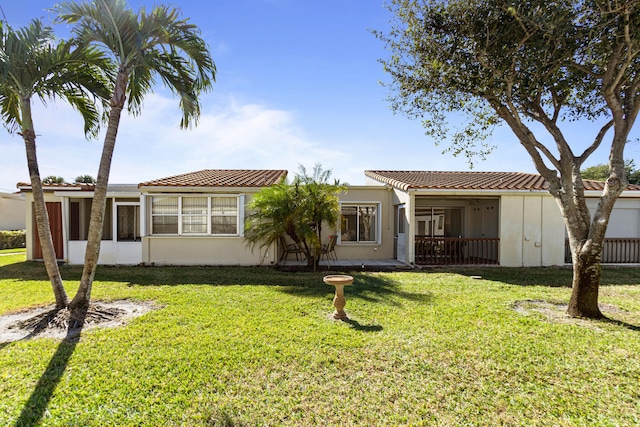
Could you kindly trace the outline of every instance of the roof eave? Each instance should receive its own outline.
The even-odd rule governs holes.
[[[139,186],[140,192],[144,194],[149,193],[208,193],[225,192],[223,193],[232,192],[247,192],[251,191],[256,192],[263,188],[268,187],[269,185],[258,187],[254,186],[248,187],[236,186],[232,187],[216,186]]]
[[[411,188],[408,192],[418,195],[431,195],[435,194],[442,195],[483,195],[490,194],[494,195],[501,194],[551,194],[545,189],[435,189],[415,188]]]

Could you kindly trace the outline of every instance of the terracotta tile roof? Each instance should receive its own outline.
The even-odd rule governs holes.
[[[474,172],[436,171],[375,171],[367,170],[364,175],[382,183],[388,184],[396,188],[406,191],[410,189],[435,189],[458,190],[547,190],[548,184],[540,175],[520,172]],[[603,190],[604,182],[584,180],[585,190]],[[629,185],[627,190],[640,191],[640,185]]]
[[[172,187],[264,187],[272,185],[276,183],[281,179],[287,176],[287,170],[236,170],[206,169],[200,171],[177,175],[150,181],[139,184],[138,187],[151,187],[155,186]]]

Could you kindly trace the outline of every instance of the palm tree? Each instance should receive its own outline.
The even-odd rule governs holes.
[[[31,101],[34,96],[44,101],[58,97],[64,99],[80,112],[84,119],[86,135],[95,135],[99,125],[100,114],[93,101],[93,94],[104,95],[110,91],[106,88],[108,83],[98,72],[105,64],[106,59],[99,51],[63,41],[56,42],[51,28],[42,25],[41,21],[35,20],[21,30],[14,30],[4,22],[0,22],[0,103],[3,122],[9,132],[21,135],[25,143],[27,162],[34,201],[36,224],[42,248],[44,264],[53,288],[57,308],[65,308],[68,304],[68,300],[57,264],[44,197],[36,153],[36,139],[31,108]]]
[[[75,24],[74,34],[85,43],[95,43],[103,52],[112,57],[116,66],[114,91],[111,95],[108,125],[94,191],[83,272],[78,292],[71,303],[72,308],[88,306],[100,249],[106,203],[106,193],[112,158],[122,111],[126,104],[130,113],[136,114],[140,112],[145,95],[151,92],[156,76],[180,98],[180,108],[182,112],[181,128],[189,128],[200,116],[199,94],[212,88],[216,70],[209,51],[196,26],[181,18],[178,10],[161,5],[155,7],[148,13],[144,7],[136,14],[121,0],[95,0],[80,2],[64,2],[57,6],[59,21]]]
[[[79,175],[81,176],[77,176],[74,181],[76,183],[80,183],[91,184],[95,183],[95,179],[90,175]]]
[[[66,182],[64,178],[59,176],[50,175],[42,179],[42,183],[45,184],[65,184]]]
[[[249,205],[252,214],[248,216],[245,228],[245,237],[251,246],[269,247],[285,235],[293,240],[306,257],[308,266],[315,269],[321,255],[322,224],[335,228],[340,217],[338,193],[345,191],[346,187],[337,180],[330,184],[331,170],[323,170],[320,164],[316,164],[310,176],[302,165],[292,183],[281,182],[273,186],[263,189],[254,196]]]

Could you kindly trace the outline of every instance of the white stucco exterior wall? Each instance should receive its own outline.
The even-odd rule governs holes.
[[[0,193],[0,230],[21,230],[25,229],[25,215],[26,203],[24,199],[19,195],[7,193]]]
[[[542,197],[538,196],[525,196],[523,199],[523,221],[522,254],[523,258],[522,263],[523,266],[538,266],[542,265],[542,232],[543,226],[542,203]]]
[[[564,223],[558,207],[550,195],[543,193],[534,193],[532,194],[523,194],[505,195],[501,196],[500,219],[500,265],[509,267],[562,265],[564,258]]]
[[[542,266],[564,265],[565,232],[565,225],[558,204],[551,195],[547,195],[542,198],[542,243],[543,247],[542,256]]]
[[[499,236],[500,236],[499,263],[502,266],[522,266],[523,262],[523,257],[522,253],[523,247],[524,201],[522,195],[505,195],[500,198],[500,220],[499,225],[500,229]]]
[[[634,198],[626,198],[624,193],[616,202],[609,221],[606,234],[606,238],[640,238],[640,199]],[[597,206],[599,199],[593,198],[587,198],[587,205],[591,213],[592,219]]]
[[[237,236],[226,237],[204,236],[193,237],[181,236],[158,236],[150,237],[143,237],[142,252],[142,259],[145,264],[166,265],[244,265],[249,266],[274,264],[277,260],[277,254],[274,246],[267,248],[261,248],[257,247],[252,250],[247,244],[244,238]]]

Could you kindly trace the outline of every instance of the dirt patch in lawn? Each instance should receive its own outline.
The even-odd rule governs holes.
[[[538,300],[524,300],[513,303],[513,309],[520,314],[528,316],[531,315],[541,315],[548,320],[556,323],[573,324],[595,329],[599,329],[598,322],[590,319],[574,318],[568,316],[567,311],[568,305],[565,303],[553,303],[548,301]],[[623,315],[624,311],[615,306],[607,304],[600,304],[599,306],[605,316],[611,317],[611,314]]]
[[[112,328],[122,326],[132,319],[143,315],[160,307],[152,302],[144,302],[128,300],[116,300],[114,301],[98,301],[92,302],[89,308],[82,312],[72,312],[68,309],[56,310],[54,306],[37,307],[6,314],[0,316],[0,344],[39,337],[74,340],[80,337],[81,332],[97,328]]]

